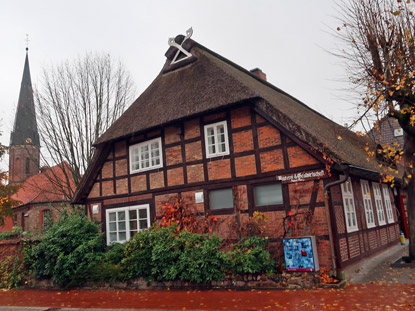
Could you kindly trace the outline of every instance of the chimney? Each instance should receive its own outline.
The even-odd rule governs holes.
[[[251,73],[255,75],[261,79],[265,81],[267,81],[266,75],[260,68],[256,68],[249,71],[251,72]]]

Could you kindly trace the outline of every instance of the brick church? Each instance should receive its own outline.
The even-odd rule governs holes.
[[[13,208],[13,219],[8,219],[5,226],[0,229],[3,231],[10,230],[12,226],[21,226],[24,233],[28,231],[34,233],[42,232],[48,222],[48,218],[56,218],[60,211],[70,206],[69,199],[65,197],[53,181],[60,176],[64,177],[61,168],[62,163],[51,168],[44,167],[40,168],[40,142],[35,109],[29,64],[28,51],[26,47],[26,53],[23,73],[13,129],[10,136],[9,157],[9,183],[21,185],[17,193],[13,195],[13,199],[20,201],[20,205]]]
[[[108,243],[122,243],[130,239],[137,231],[144,230],[160,217],[163,204],[180,196],[201,214],[216,215],[222,224],[216,232],[225,238],[234,238],[234,232],[229,231],[226,224],[237,216],[243,221],[258,211],[263,213],[268,219],[266,232],[276,252],[281,254],[282,238],[307,235],[315,236],[320,265],[333,266],[339,270],[368,256],[398,242],[400,229],[400,188],[391,191],[389,186],[382,183],[377,160],[368,161],[364,148],[368,141],[327,118],[267,81],[261,70],[247,70],[191,39],[191,31],[185,36],[180,35],[170,40],[164,67],[152,83],[108,130],[95,142],[96,152],[75,196],[74,203],[86,204],[89,216],[101,221]],[[324,199],[324,189],[329,189],[330,193],[327,206]],[[300,220],[304,226],[297,226]]]

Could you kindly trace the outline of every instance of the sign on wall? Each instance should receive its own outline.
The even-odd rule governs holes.
[[[310,180],[318,179],[322,178],[326,176],[326,173],[324,169],[310,171],[295,173],[284,175],[280,175],[276,176],[276,180],[281,182],[284,183],[289,183],[300,182]]]

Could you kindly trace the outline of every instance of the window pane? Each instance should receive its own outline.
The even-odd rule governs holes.
[[[147,210],[145,209],[140,209],[139,212],[139,217],[140,219],[147,218]]]
[[[116,223],[115,222],[111,222],[110,224],[109,222],[109,231],[114,232],[112,231],[116,231]]]
[[[210,209],[212,210],[228,208],[233,208],[233,193],[232,188],[225,188],[227,189],[222,189],[210,191],[209,194],[209,201]]]
[[[116,221],[116,213],[109,213],[109,221]]]
[[[157,151],[159,147],[159,143],[158,142],[155,142],[151,143],[151,150],[153,151]]]
[[[142,229],[140,230],[148,228],[148,224],[147,220],[141,220],[139,221],[140,225],[140,229]]]
[[[226,144],[225,143],[221,143],[220,145],[219,143],[219,149],[218,147],[219,151],[219,152],[223,153],[226,152]]]
[[[209,127],[208,129],[207,127],[207,132],[208,138],[210,136],[214,136],[214,128],[213,127]]]
[[[129,219],[132,220],[137,219],[137,210],[130,210],[129,213]]]
[[[215,145],[209,145],[208,149],[208,153],[211,154],[215,154],[216,152],[216,150]]]
[[[125,231],[126,229],[126,223],[125,221],[122,221],[118,222],[118,230],[121,231]]]
[[[126,239],[126,232],[120,232],[119,235],[119,241],[125,241]]]
[[[120,211],[122,212],[118,212],[118,219],[119,221],[124,220],[125,220],[125,211]]]
[[[137,221],[135,220],[131,221],[130,222],[130,230],[138,231],[137,230]]]
[[[215,137],[213,136],[208,136],[208,145],[214,145],[215,143]]]
[[[113,232],[115,233],[110,233],[110,241],[112,242],[116,242],[117,240],[117,233]]]
[[[282,192],[282,188],[280,183],[276,183],[278,184],[263,185],[254,187],[254,191],[255,203],[256,206],[261,206],[270,205],[281,204],[283,203]]]

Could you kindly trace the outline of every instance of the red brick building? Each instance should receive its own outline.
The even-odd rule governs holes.
[[[65,195],[65,191],[62,191],[62,187],[66,187],[64,170],[62,170],[61,165],[57,165],[51,168],[42,168],[41,172],[26,179],[21,186],[17,193],[12,196],[13,199],[21,202],[20,205],[13,208],[13,222],[15,226],[22,227],[23,232],[30,231],[33,233],[42,233],[44,229],[48,224],[49,218],[56,219],[59,213],[66,209],[71,208],[70,201]]]
[[[202,214],[217,215],[222,222],[217,232],[222,236],[232,238],[234,234],[228,230],[227,222],[239,214],[242,222],[256,211],[262,211],[268,219],[267,233],[275,247],[277,253],[281,251],[281,240],[284,236],[311,235],[316,237],[320,264],[327,266],[331,264],[329,227],[326,217],[323,187],[347,174],[347,182],[331,187],[329,203],[335,260],[338,269],[396,243],[399,237],[398,217],[394,195],[387,185],[381,185],[377,163],[367,162],[364,148],[367,141],[323,116],[288,94],[264,80],[265,75],[258,70],[250,72],[187,37],[177,36],[166,54],[167,60],[159,75],[122,116],[95,142],[96,152],[76,194],[74,203],[86,204],[89,215],[101,221],[109,243],[126,241],[138,230],[145,229],[160,216],[162,204],[179,195]]]

